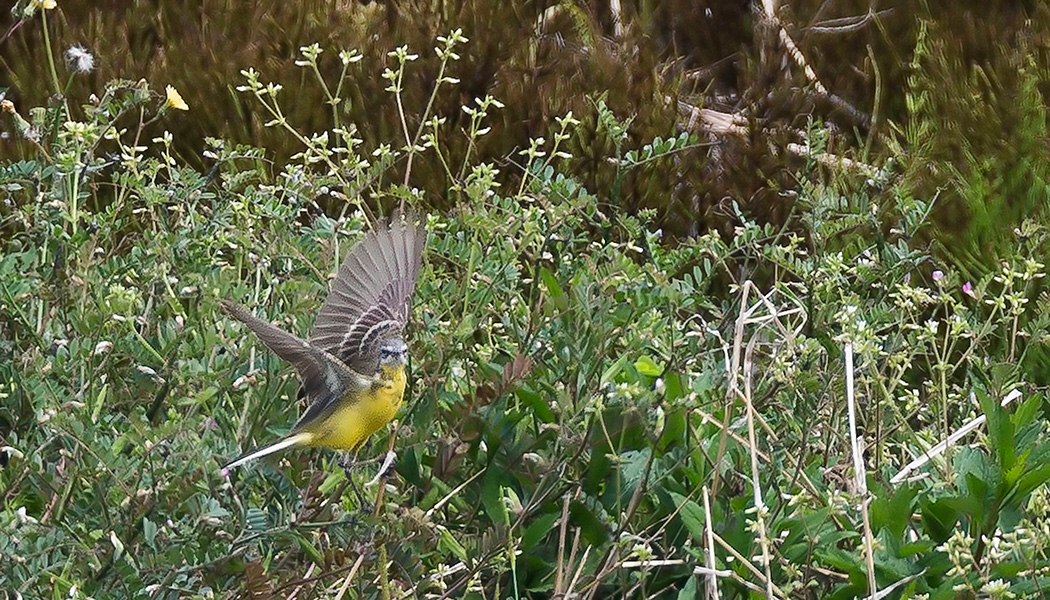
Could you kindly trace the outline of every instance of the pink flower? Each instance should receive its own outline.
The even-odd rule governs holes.
[[[970,297],[975,298],[976,296],[973,290],[972,282],[968,281],[962,286],[962,292]]]
[[[932,272],[932,278],[935,282],[939,281],[943,278],[944,274],[941,270],[936,270]]]

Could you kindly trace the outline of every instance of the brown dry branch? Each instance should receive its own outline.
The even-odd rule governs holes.
[[[732,135],[744,138],[749,135],[750,127],[748,119],[742,113],[732,113],[704,108],[679,100],[678,111],[681,119],[686,121],[684,128],[689,131],[697,129],[719,136]],[[870,178],[882,178],[885,172],[875,166],[859,161],[827,152],[814,152],[809,145],[791,142],[786,144],[784,148],[788,153],[813,160],[829,168],[840,168],[858,172]],[[801,140],[806,138],[805,132],[798,130],[790,131]],[[665,99],[670,102],[670,98]]]

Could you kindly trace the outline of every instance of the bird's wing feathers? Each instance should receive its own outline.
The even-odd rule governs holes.
[[[326,300],[320,310],[310,336],[311,344],[330,353],[352,369],[365,375],[374,372],[378,355],[378,341],[401,332],[407,322],[411,299],[421,266],[426,233],[424,228],[410,217],[393,220],[388,226],[376,226],[346,256]]]
[[[303,389],[314,404],[318,404],[333,396],[338,398],[345,395],[350,388],[362,388],[368,385],[368,380],[352,372],[326,352],[299,338],[252,314],[246,307],[222,299],[221,304],[225,312],[245,325],[269,348],[281,358],[295,366],[300,375]]]

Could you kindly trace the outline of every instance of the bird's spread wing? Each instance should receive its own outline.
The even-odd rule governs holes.
[[[421,266],[426,234],[424,227],[409,215],[401,218],[395,217],[389,225],[379,225],[365,235],[364,239],[348,253],[332,285],[330,293],[320,310],[310,335],[310,344],[332,354],[351,369],[364,375],[372,375],[378,367],[378,344],[383,339],[400,334],[407,322],[411,299]]]
[[[332,398],[341,398],[356,389],[363,389],[371,384],[368,379],[351,371],[328,353],[264,320],[257,317],[246,308],[233,302],[222,300],[221,305],[225,312],[245,325],[271,350],[296,368],[302,381],[303,389],[314,405],[330,402]],[[308,421],[305,414],[300,420],[300,424]]]

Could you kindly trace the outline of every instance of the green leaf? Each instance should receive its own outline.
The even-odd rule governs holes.
[[[681,507],[679,513],[679,517],[683,524],[693,537],[697,543],[702,544],[705,538],[706,533],[704,524],[705,520],[703,511],[697,503],[676,492],[669,492],[677,507]]]
[[[535,547],[554,531],[554,526],[560,517],[560,513],[553,512],[536,517],[523,533],[521,539],[520,548],[523,552],[527,552]]]
[[[607,543],[609,536],[609,530],[603,521],[595,515],[593,510],[581,501],[574,501],[570,503],[570,514],[573,522],[579,527],[583,537],[588,543],[595,545],[599,545]]]
[[[680,398],[684,395],[681,374],[674,372],[669,372],[664,375],[665,390],[664,395],[664,399],[669,402],[672,402]]]
[[[550,406],[542,395],[522,387],[515,391],[515,396],[527,406],[531,408],[536,417],[541,421],[545,423],[551,423],[555,422],[557,418]]]
[[[992,451],[998,459],[999,469],[1004,472],[1013,468],[1016,463],[1016,449],[1014,441],[1014,429],[1012,420],[1005,417],[1004,411],[997,401],[984,390],[979,388],[975,391],[981,407],[985,415]]]
[[[968,494],[984,495],[990,487],[998,485],[1002,478],[999,464],[992,461],[987,454],[979,450],[971,448],[961,448],[955,458],[954,463],[957,474],[957,480],[964,482],[969,486],[972,482],[974,487],[967,487]]]
[[[509,518],[501,487],[504,481],[502,475],[506,472],[490,467],[485,474],[481,489],[481,500],[486,513],[493,524],[497,526],[509,526]]]
[[[213,397],[217,395],[219,388],[215,386],[209,386],[197,393],[195,398],[195,402],[200,405],[206,405]]]
[[[408,482],[419,487],[423,487],[423,476],[421,470],[419,448],[410,448],[400,451],[396,465],[397,473]]]
[[[686,583],[678,593],[677,600],[693,600],[700,598],[698,586],[698,581],[699,577],[694,575],[689,577]]]
[[[1034,394],[1018,406],[1016,408],[1011,418],[1012,421],[1018,430],[1034,421],[1041,407],[1043,399],[1041,394]]]
[[[659,377],[663,372],[665,368],[661,365],[656,363],[652,358],[647,355],[644,355],[635,362],[635,366],[639,373],[648,377]]]
[[[836,546],[841,540],[858,539],[862,536],[858,531],[836,531],[831,533],[819,536],[819,538],[815,541],[824,546]]]
[[[270,527],[269,515],[258,508],[253,507],[246,510],[246,524],[248,529],[254,531],[264,531]]]
[[[960,511],[945,500],[939,500],[922,506],[922,522],[927,533],[932,540],[938,544],[942,543],[950,537],[960,516]]]
[[[438,546],[440,550],[443,550],[452,554],[462,561],[467,562],[468,558],[467,551],[444,526],[437,525],[438,537]]]
[[[1017,463],[1014,467],[1003,473],[1003,480],[1006,485],[1012,487],[1022,476],[1026,470],[1024,462],[1022,461]]]
[[[645,475],[645,470],[653,451],[649,448],[645,448],[641,450],[626,451],[621,454],[621,470],[623,474],[624,486],[627,490],[633,490],[640,484]]]
[[[616,378],[623,369],[630,358],[626,355],[621,355],[617,360],[604,371],[600,379],[600,386],[604,387],[610,383],[614,382]]]
[[[671,446],[684,440],[688,426],[688,422],[687,411],[683,409],[673,409],[666,414],[663,428],[661,432],[657,447],[661,452],[665,452]]]
[[[154,542],[156,534],[158,530],[157,526],[149,518],[143,517],[143,537],[146,543],[151,549],[156,547]]]
[[[913,510],[914,503],[918,492],[918,486],[908,484],[891,493],[876,494],[876,498],[871,504],[871,519],[873,530],[878,531],[884,529],[888,530],[895,539],[900,539],[908,526]]]
[[[322,494],[330,494],[336,490],[341,484],[347,480],[345,469],[336,469],[329,472],[325,479],[318,488]]]
[[[1050,465],[1044,464],[1026,473],[1019,478],[1012,494],[1017,496],[1014,498],[1008,497],[1007,500],[1018,505],[1024,504],[1033,491],[1046,483],[1050,482]]]
[[[95,404],[91,416],[92,423],[97,423],[101,412],[105,405],[109,387],[109,383],[104,383],[96,397]]]
[[[297,531],[291,530],[301,550],[311,558],[317,565],[324,565],[324,556],[307,538]]]
[[[540,273],[544,285],[555,305],[559,310],[564,311],[568,306],[568,302],[565,294],[554,275],[547,269],[541,266]]]
[[[899,556],[902,558],[906,558],[915,555],[920,555],[929,553],[934,550],[937,544],[931,541],[922,541],[918,542],[900,545]]]
[[[858,555],[852,554],[836,548],[830,548],[824,547],[824,550],[816,552],[816,555],[823,561],[840,571],[844,571],[850,575],[851,579],[862,581],[866,581],[866,569]]]

